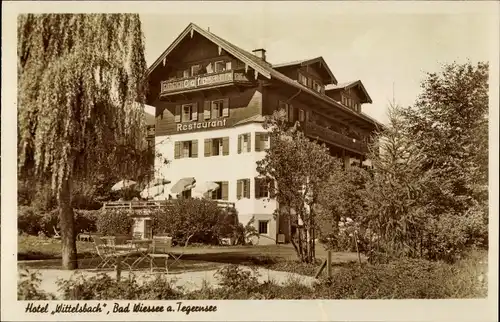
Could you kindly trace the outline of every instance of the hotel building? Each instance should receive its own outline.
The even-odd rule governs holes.
[[[360,80],[340,84],[322,57],[281,64],[272,64],[266,60],[266,50],[258,49],[248,52],[194,24],[190,24],[154,63],[148,71],[150,92],[146,103],[156,108],[155,143],[158,151],[171,162],[167,165],[157,162],[155,170],[174,184],[185,181],[184,190],[179,194],[185,197],[201,196],[235,203],[240,222],[246,225],[253,216],[255,227],[261,236],[253,241],[259,244],[271,244],[288,241],[288,226],[274,220],[273,213],[277,206],[275,200],[269,198],[268,188],[257,176],[256,161],[262,159],[270,143],[268,135],[263,127],[264,117],[281,108],[285,109],[290,122],[301,121],[307,136],[326,144],[332,154],[344,159],[347,165],[366,162],[367,143],[371,134],[379,124],[362,112],[363,104],[373,102]],[[197,187],[209,186],[215,182],[220,188],[213,191],[197,190]],[[161,199],[178,196],[165,194],[156,198]]]

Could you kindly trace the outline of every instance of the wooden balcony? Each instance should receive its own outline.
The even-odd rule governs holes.
[[[305,122],[304,127],[305,128],[304,133],[309,137],[330,144],[355,152],[355,153],[364,154],[368,152],[368,148],[367,144],[359,140],[354,139],[332,130],[326,128],[311,122]]]
[[[166,207],[170,206],[172,204],[172,200],[157,200],[153,201],[120,201],[104,202],[102,209],[132,209],[136,210],[143,209],[150,209]],[[235,208],[235,203],[222,200],[216,200],[218,207],[226,209],[227,208]]]
[[[202,89],[232,85],[247,85],[252,84],[243,71],[234,70],[230,70],[217,73],[213,73],[194,76],[186,78],[169,80],[161,82],[161,89],[160,96],[165,96],[185,93]]]

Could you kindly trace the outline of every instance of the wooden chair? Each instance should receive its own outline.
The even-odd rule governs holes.
[[[150,253],[148,254],[150,258],[150,263],[151,273],[153,273],[155,267],[154,260],[157,258],[165,258],[165,271],[168,275],[168,264],[169,252],[172,246],[172,237],[166,236],[153,236],[153,240]]]
[[[127,257],[136,253],[129,250],[121,251],[117,249],[114,243],[114,239],[108,239],[106,243],[99,235],[92,235],[92,237],[95,247],[96,252],[101,261],[96,267],[95,269],[110,267],[111,268],[115,268],[118,257],[126,259]],[[131,269],[131,266],[123,259],[122,263],[127,266]]]
[[[61,237],[58,231],[57,231],[55,226],[53,226],[54,233],[55,233],[53,237],[55,239],[61,239]]]

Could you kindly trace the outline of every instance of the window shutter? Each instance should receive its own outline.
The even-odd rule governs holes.
[[[242,143],[243,135],[239,134],[241,135],[238,135],[238,154],[242,153],[241,152],[242,147]]]
[[[192,119],[193,121],[197,121],[198,117],[198,103],[193,103],[191,112],[192,114]]]
[[[181,122],[181,105],[176,105],[175,108],[175,121],[176,123]]]
[[[207,157],[211,156],[211,139],[205,139],[204,144],[204,156]]]
[[[275,198],[276,194],[275,191],[276,193],[276,182],[274,180],[269,183],[269,189],[268,187],[269,193],[269,197],[271,198]]]
[[[245,179],[244,184],[245,182],[245,196],[246,198],[250,198],[250,179]]]
[[[248,140],[247,147],[247,152],[251,152],[251,133],[247,133],[246,135]]]
[[[229,60],[229,62],[226,62],[226,70],[231,70],[232,68],[231,69],[232,65],[232,64]]]
[[[237,180],[237,198],[238,200],[242,198],[242,186],[243,180]]]
[[[228,117],[229,115],[229,98],[224,98],[223,101],[223,107],[222,116],[224,117]]]
[[[176,142],[175,143],[174,154],[174,158],[177,159],[181,158],[180,157],[180,143],[182,143],[178,141]]]
[[[198,140],[194,140],[192,141],[191,152],[191,157],[193,158],[197,158],[198,156]]]
[[[307,85],[308,87],[312,87],[312,79],[308,78],[307,79]]]
[[[261,151],[260,138],[260,134],[261,133],[257,132],[255,134],[255,151],[257,152]]]
[[[228,183],[229,182],[225,181],[221,183],[221,188],[222,200],[228,200]]]
[[[204,101],[204,119],[206,120],[210,119],[211,115],[211,101]]]
[[[255,190],[255,198],[260,198],[260,191],[259,178],[255,178],[254,182]]]
[[[268,139],[268,137],[267,133],[261,133],[260,136],[260,151],[265,151],[265,144]]]
[[[229,153],[229,137],[225,137],[222,139],[223,147],[223,155],[228,155]]]

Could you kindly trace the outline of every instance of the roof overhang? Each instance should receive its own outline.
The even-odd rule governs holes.
[[[259,73],[267,78],[270,78],[270,74],[268,70],[246,55],[226,41],[211,33],[199,27],[193,23],[190,23],[172,43],[147,70],[147,77],[161,64],[165,65],[168,56],[181,42],[181,41],[187,37],[193,37],[195,32],[203,36],[228,53],[241,61]]]
[[[329,89],[326,89],[326,92],[334,91],[345,90],[352,88],[358,88],[363,95],[365,96],[365,101],[364,99],[363,103],[372,103],[372,100],[363,84],[360,79],[343,85],[334,87]]]

